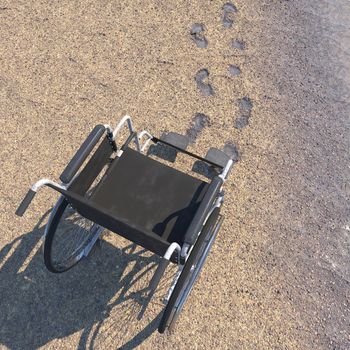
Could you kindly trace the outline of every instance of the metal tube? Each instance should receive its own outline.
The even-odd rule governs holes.
[[[163,257],[165,259],[169,261],[174,251],[177,250],[178,254],[179,255],[181,250],[181,248],[179,244],[175,242],[171,243]],[[178,255],[178,259],[179,257]]]
[[[35,192],[37,192],[38,189],[45,185],[46,185],[50,184],[59,188],[63,190],[66,190],[67,188],[67,186],[60,184],[57,183],[51,180],[45,178],[38,181],[30,187]]]
[[[113,139],[115,139],[116,138],[118,133],[124,124],[127,123],[129,130],[130,134],[131,134],[135,131],[133,127],[132,121],[130,116],[126,115],[121,119],[121,120],[116,127],[113,132]],[[138,151],[141,152],[141,146],[140,148],[139,140],[137,134],[135,134],[135,143]]]
[[[233,160],[231,158],[227,163],[221,174],[218,176],[220,177],[225,181],[226,178],[229,171],[233,164]]]
[[[152,139],[153,137],[148,131],[144,130],[138,134],[139,143],[141,139],[145,136],[147,136],[148,139],[145,142],[141,147],[141,152],[145,152],[144,151]]]

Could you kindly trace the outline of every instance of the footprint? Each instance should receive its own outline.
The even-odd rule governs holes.
[[[236,119],[234,123],[234,127],[237,129],[242,129],[248,125],[249,123],[249,116],[242,116],[237,119]]]
[[[235,129],[242,129],[248,125],[249,123],[249,119],[250,119],[253,107],[253,103],[249,97],[244,97],[242,98],[237,101],[241,116],[235,120],[234,125]]]
[[[215,168],[211,166],[207,163],[203,161],[197,161],[193,164],[192,171],[193,171],[206,177],[210,179],[211,179],[215,176],[219,175],[218,169]],[[239,160],[240,156],[237,148],[233,143],[232,141],[228,141],[223,147],[223,151],[227,156],[233,160],[233,163],[237,163]]]
[[[208,46],[208,42],[203,33],[206,29],[204,25],[196,23],[192,25],[190,33],[192,39],[199,48],[205,48]]]
[[[237,76],[240,75],[241,71],[239,67],[235,65],[229,65],[229,75],[233,76]]]
[[[246,115],[250,116],[253,106],[253,104],[250,98],[245,96],[241,99],[238,100],[238,104],[240,111],[242,115]]]
[[[224,27],[228,28],[232,27],[234,20],[234,16],[238,11],[235,5],[233,5],[230,1],[223,6],[223,16],[222,20]]]
[[[232,40],[231,44],[232,48],[234,48],[240,50],[245,50],[246,46],[245,42],[244,41],[236,40]]]
[[[239,152],[237,148],[232,141],[228,141],[224,146],[223,151],[226,154],[235,162],[238,162],[239,158],[240,157]]]
[[[198,89],[202,92],[203,95],[208,96],[214,95],[214,90],[210,84],[208,83],[203,82],[203,81],[208,79],[209,75],[209,71],[206,69],[201,69],[196,73],[195,78],[197,85]]]
[[[190,128],[186,130],[186,135],[188,136],[190,143],[194,144],[196,140],[203,129],[210,126],[210,118],[204,114],[202,113],[196,113],[192,121],[192,124]]]

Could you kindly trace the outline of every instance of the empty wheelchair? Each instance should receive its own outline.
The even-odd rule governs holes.
[[[166,304],[158,330],[161,334],[168,328],[172,328],[198,276],[223,221],[220,211],[224,195],[222,188],[234,161],[219,149],[211,148],[204,158],[187,151],[188,140],[185,136],[170,132],[158,138],[145,131],[138,133],[134,130],[130,116],[125,116],[113,131],[109,125],[97,125],[88,136],[66,167],[60,177],[60,184],[47,179],[40,180],[32,186],[16,211],[17,215],[22,216],[40,187],[47,186],[61,194],[49,217],[44,236],[44,263],[51,272],[60,273],[68,270],[89,254],[95,243],[100,239],[104,229],[112,231],[160,256],[161,260],[151,281],[150,289],[155,290],[169,262],[177,264],[178,268],[165,299]],[[214,170],[214,175],[209,182],[200,180],[150,157],[147,151],[152,143],[185,154],[205,163]],[[119,147],[116,142],[123,126],[128,127],[129,135],[124,143]],[[75,226],[64,224],[66,216]]]

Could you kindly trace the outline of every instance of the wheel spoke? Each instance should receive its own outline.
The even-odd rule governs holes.
[[[48,268],[54,272],[61,272],[67,270],[78,262],[85,254],[85,248],[93,244],[92,241],[94,241],[98,232],[102,233],[101,227],[93,222],[83,217],[64,201],[63,200],[59,207],[54,214],[53,220],[56,224],[50,226],[48,230],[47,236],[51,236],[45,238],[45,248],[46,252],[45,262]]]

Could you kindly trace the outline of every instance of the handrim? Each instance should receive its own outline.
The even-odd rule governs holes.
[[[44,259],[46,267],[52,272],[64,272],[71,268],[81,260],[88,252],[92,247],[102,230],[100,226],[81,216],[75,209],[71,207],[67,200],[61,197],[54,208],[50,216],[45,233],[44,248]]]

